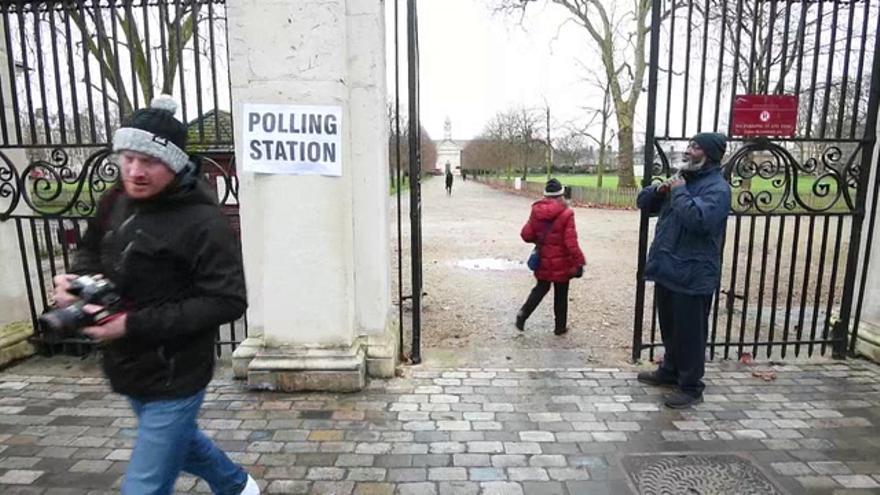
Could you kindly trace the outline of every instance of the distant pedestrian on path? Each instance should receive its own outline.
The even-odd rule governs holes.
[[[447,195],[451,196],[452,192],[453,183],[454,179],[453,175],[451,171],[447,170],[445,178],[445,184]]]
[[[701,133],[693,137],[685,153],[686,161],[677,173],[664,183],[647,187],[640,192],[637,202],[639,208],[651,214],[659,214],[655,235],[646,265],[645,278],[654,282],[659,324],[665,352],[662,364],[654,371],[638,373],[638,381],[655,386],[677,386],[678,390],[666,398],[665,405],[671,408],[685,408],[702,401],[704,386],[703,380],[709,316],[713,295],[720,281],[720,256],[731,200],[731,190],[723,176],[720,162],[726,150],[726,136],[715,133]]]
[[[462,181],[466,181],[467,179],[467,173],[465,169],[462,169],[461,172]]]
[[[563,197],[564,191],[560,181],[551,178],[546,184],[543,198],[532,205],[530,217],[521,232],[522,239],[529,243],[535,243],[537,249],[533,255],[537,262],[535,273],[537,283],[517,315],[515,325],[522,332],[526,321],[549,291],[552,283],[554,290],[555,335],[562,335],[568,331],[567,322],[568,291],[570,278],[581,278],[586,260],[579,246],[575,223],[574,212],[567,204]]]

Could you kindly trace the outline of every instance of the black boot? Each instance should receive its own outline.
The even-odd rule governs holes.
[[[638,381],[653,386],[674,386],[677,384],[677,380],[667,376],[656,370],[652,371],[647,371],[639,372],[637,376]]]
[[[703,398],[702,394],[698,395],[693,395],[682,392],[674,392],[666,398],[665,403],[666,407],[673,409],[685,409],[703,402]]]
[[[516,328],[520,331],[524,331],[524,326],[526,321],[526,317],[522,311],[519,311],[516,316],[515,324]]]

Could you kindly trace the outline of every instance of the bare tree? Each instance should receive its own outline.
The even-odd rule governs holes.
[[[613,111],[611,103],[611,92],[610,85],[604,83],[601,78],[597,77],[589,81],[593,87],[603,92],[603,102],[601,108],[584,108],[591,116],[590,120],[581,126],[574,124],[569,125],[571,132],[589,139],[599,147],[599,155],[597,165],[597,188],[603,187],[603,180],[607,157],[607,153],[615,136],[615,131],[609,126]],[[598,136],[594,131],[597,119],[600,130]]]
[[[620,8],[623,4],[614,0],[543,0],[568,11],[571,16],[570,20],[583,28],[600,55],[603,69],[608,85],[617,122],[619,188],[632,188],[636,185],[633,172],[634,136],[635,113],[644,85],[647,62],[646,57],[650,25],[651,0],[634,0],[624,8]],[[519,12],[524,15],[529,5],[537,0],[494,0],[498,9],[507,12]]]
[[[109,9],[95,8],[68,8],[68,13],[80,32],[84,33],[85,47],[101,68],[100,74],[108,86],[114,89],[121,115],[128,115],[133,111],[131,92],[137,88],[127,88],[120,60],[125,60],[125,56],[120,56],[119,45],[114,46],[113,41],[120,33],[123,39],[121,44],[129,51],[129,59],[141,89],[144,101],[150,101],[154,92],[154,78],[151,65],[147,63],[147,50],[160,49],[149,45],[150,41],[141,38],[142,21],[138,20],[131,2]],[[169,5],[164,2],[158,2],[158,18],[152,21],[161,23],[161,32],[167,33],[167,42],[160,50],[167,57],[164,61],[159,82],[160,93],[171,94],[174,90],[174,85],[183,52],[195,33],[195,26],[198,21],[201,5],[197,2]]]
[[[434,173],[437,159],[437,148],[429,133],[424,127],[420,125],[420,156],[421,160],[420,169],[421,173]],[[387,122],[389,129],[389,139],[388,143],[389,155],[389,166],[391,186],[395,187],[396,181],[397,153],[395,149],[398,143],[397,134],[396,115],[393,104],[387,103]],[[399,116],[401,120],[399,146],[402,175],[405,179],[409,177],[409,151],[408,126],[403,124],[408,120],[407,115],[403,114]]]

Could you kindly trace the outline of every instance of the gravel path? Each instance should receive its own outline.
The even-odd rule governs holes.
[[[478,355],[490,350],[493,357],[504,355],[518,359],[531,353],[545,355],[559,350],[561,356],[576,350],[585,360],[608,364],[622,362],[629,356],[634,300],[638,221],[638,212],[575,208],[580,242],[588,263],[584,278],[572,281],[569,308],[569,334],[560,337],[553,335],[552,298],[550,294],[528,322],[524,334],[513,327],[514,315],[535,282],[524,263],[531,247],[519,239],[519,231],[528,216],[531,199],[502,192],[472,181],[464,182],[458,179],[451,197],[446,196],[441,180],[428,180],[423,186],[423,241],[425,292],[423,315],[423,352],[427,355],[470,353]],[[409,294],[408,234],[404,233],[404,289]],[[408,208],[404,197],[404,222],[408,225]]]

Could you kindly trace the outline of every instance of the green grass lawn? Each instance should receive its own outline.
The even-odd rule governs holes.
[[[590,187],[594,188],[598,188],[598,176],[591,174],[558,174],[552,176],[560,181],[563,185],[568,186]],[[603,180],[602,187],[616,189],[618,185],[618,177],[615,175],[604,175]],[[528,182],[544,182],[548,179],[545,174],[534,174],[527,177]]]

